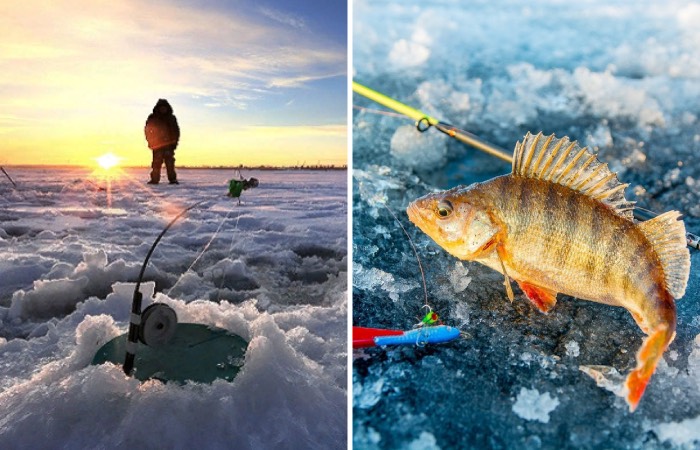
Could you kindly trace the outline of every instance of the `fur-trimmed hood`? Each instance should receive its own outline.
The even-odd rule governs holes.
[[[153,109],[153,113],[156,114],[163,114],[172,115],[173,113],[173,109],[172,107],[166,99],[159,99]],[[159,110],[161,106],[166,106],[168,110],[167,112],[163,113]]]

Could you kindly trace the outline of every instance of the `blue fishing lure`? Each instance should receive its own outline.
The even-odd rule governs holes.
[[[423,346],[427,344],[434,344],[452,341],[460,336],[460,330],[454,327],[444,325],[436,326],[423,327],[406,332],[402,335],[386,336],[379,336],[374,338],[375,345],[379,346],[394,345],[414,345]]]

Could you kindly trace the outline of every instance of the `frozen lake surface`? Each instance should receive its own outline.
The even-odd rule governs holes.
[[[245,171],[243,176],[259,178],[259,187],[242,193],[242,204],[225,196],[232,170],[179,170],[180,186],[147,186],[148,171],[129,169],[107,177],[104,172],[84,169],[7,168],[17,183],[17,190],[4,178],[0,182],[0,411],[0,448],[280,448],[346,448],[347,171]],[[145,290],[156,291],[155,300],[173,306],[180,322],[196,322],[226,329],[250,341],[243,370],[232,382],[218,381],[208,386],[194,383],[181,386],[152,381],[141,384],[114,365],[89,366],[98,347],[127,330],[133,288],[146,253],[165,225],[185,207],[204,200],[171,228],[156,249],[145,273]],[[144,307],[152,302],[151,295],[145,295]]]
[[[414,237],[426,271],[430,303],[446,324],[459,327],[470,336],[453,343],[432,347],[355,351],[353,373],[353,416],[355,448],[497,448],[696,448],[700,443],[700,252],[691,250],[691,274],[685,297],[678,301],[678,334],[656,371],[636,413],[630,414],[624,401],[580,370],[579,366],[602,365],[600,383],[613,391],[632,367],[643,335],[626,310],[563,296],[547,317],[533,308],[517,289],[513,305],[506,299],[502,276],[479,264],[457,261],[406,220],[407,203],[429,192],[488,179],[510,172],[510,165],[449,139],[434,129],[419,134],[411,121],[357,109],[353,117],[353,325],[407,330],[422,318],[424,299],[417,263],[406,237],[382,204],[394,211]],[[359,0],[354,3],[354,79],[510,151],[527,131],[567,136],[595,149],[628,187],[627,198],[658,212],[676,209],[682,213],[688,230],[700,235],[700,167],[695,160],[700,153],[700,32],[695,24],[700,18],[700,4],[681,2],[555,2],[478,1],[400,2]],[[353,104],[378,110],[382,108],[355,94]]]

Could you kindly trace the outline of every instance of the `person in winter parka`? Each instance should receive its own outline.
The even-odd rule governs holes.
[[[153,113],[149,115],[145,125],[145,136],[149,147],[153,154],[151,178],[148,184],[158,184],[160,180],[160,175],[161,167],[164,161],[166,167],[168,178],[170,184],[178,184],[175,168],[175,163],[174,152],[177,147],[180,136],[180,130],[176,118],[173,114],[173,109],[167,100],[163,99],[159,99],[153,109]]]

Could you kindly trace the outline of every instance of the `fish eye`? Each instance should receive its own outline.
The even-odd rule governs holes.
[[[453,209],[452,205],[449,201],[445,200],[443,200],[438,203],[437,208],[437,214],[442,218],[448,217],[453,211]]]

